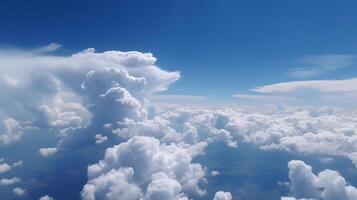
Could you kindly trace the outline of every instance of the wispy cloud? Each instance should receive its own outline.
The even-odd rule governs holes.
[[[296,104],[306,103],[316,105],[326,105],[348,107],[356,107],[357,95],[357,77],[351,79],[331,80],[316,80],[300,81],[282,82],[271,84],[261,86],[250,89],[250,93],[243,94],[239,93],[232,96],[244,100],[253,100],[263,102],[278,102]]]
[[[267,85],[266,85],[252,89],[252,91],[260,93],[286,93],[293,92],[299,90],[315,90],[321,92],[357,92],[357,78],[351,78],[353,79],[333,80],[318,80],[300,81],[284,82]]]
[[[240,93],[232,95],[233,97],[244,100],[249,100],[266,101],[287,101],[296,100],[296,98],[288,96],[280,95],[275,95],[257,94],[247,94]]]
[[[46,46],[40,47],[38,48],[33,50],[33,53],[41,54],[53,52],[61,48],[62,46],[61,44],[53,43],[50,44]]]
[[[324,55],[304,56],[302,57],[295,62],[301,66],[289,70],[288,75],[292,77],[299,78],[306,78],[315,76],[323,74],[332,71],[342,68],[351,66],[356,61],[357,57],[357,56],[353,55],[344,55],[340,54],[342,55]]]

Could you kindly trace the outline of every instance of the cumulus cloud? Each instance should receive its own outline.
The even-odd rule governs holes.
[[[6,178],[0,179],[0,185],[10,185],[15,184],[20,182],[22,180],[18,177],[13,177],[15,178],[8,179]]]
[[[221,141],[232,147],[236,147],[239,141],[243,142],[252,143],[264,150],[277,150],[296,153],[303,155],[313,155],[330,158],[336,156],[343,156],[349,158],[356,163],[356,153],[355,144],[357,129],[355,125],[356,113],[352,111],[345,111],[332,108],[324,108],[277,106],[267,106],[263,108],[253,107],[209,107],[187,106],[157,106],[150,110],[148,118],[141,121],[125,120],[118,129],[113,129],[115,135],[127,139],[131,142],[121,144],[121,150],[107,150],[106,156],[111,155],[111,157],[105,158],[97,164],[90,166],[88,170],[89,179],[88,184],[97,177],[107,173],[112,169],[117,169],[123,167],[131,167],[134,171],[134,177],[144,173],[134,165],[143,162],[148,158],[139,157],[141,162],[134,162],[126,160],[120,160],[122,153],[117,153],[123,151],[137,152],[131,147],[136,146],[146,146],[155,137],[154,141],[163,146],[170,144],[193,146],[201,142],[208,144]],[[318,193],[310,186],[311,191],[305,188],[298,187],[302,185],[308,185],[310,181],[303,184],[296,184],[292,180],[291,185],[291,191],[297,191],[311,195],[307,198],[318,197]],[[140,141],[145,139],[138,139],[137,135],[142,135],[148,141],[138,145],[128,143],[135,143],[133,139]],[[153,180],[150,178],[141,189],[142,196],[147,196],[144,192]],[[176,176],[176,181],[182,185],[182,193],[186,195],[182,182]],[[152,164],[140,164],[140,166],[147,166],[146,171],[150,171]],[[172,178],[168,169],[161,172]],[[304,177],[290,173],[289,176]],[[137,156],[122,156],[126,159]],[[295,182],[301,182],[306,179],[299,180],[295,178]],[[310,169],[301,168],[305,173]],[[152,177],[153,173],[144,177]],[[153,152],[148,150],[142,150],[146,152]],[[309,172],[304,174],[309,177]],[[154,153],[149,157],[155,157]],[[96,174],[92,179],[91,175]],[[140,182],[144,181],[139,177]],[[107,167],[109,162],[111,167]],[[131,163],[126,165],[122,163]]]
[[[57,132],[62,139],[56,148],[40,148],[39,153],[46,157],[68,147],[81,149],[81,145],[85,144],[87,139],[95,137],[97,143],[102,143],[113,136],[107,131],[97,136],[92,133],[99,131],[101,127],[119,128],[124,120],[140,120],[146,118],[146,109],[147,97],[155,92],[164,90],[181,75],[177,72],[167,72],[155,66],[156,58],[149,53],[109,51],[102,53],[96,53],[94,49],[90,49],[68,56],[60,56],[46,55],[52,51],[58,49],[61,45],[53,44],[30,52],[14,51],[0,51],[0,65],[9,67],[2,68],[1,72],[4,76],[0,95],[8,97],[6,102],[14,103],[1,106],[0,118],[3,122],[0,141],[5,144],[9,144],[21,138],[29,130],[49,130]],[[158,183],[167,180],[162,178],[150,184],[152,194],[147,194],[147,198],[153,198],[158,189]],[[195,184],[193,180],[186,176],[187,180],[180,180],[185,184],[184,187],[190,188]],[[115,172],[124,179],[130,177],[126,169],[126,174],[122,171]],[[11,166],[6,164],[2,164],[3,171],[7,171]],[[120,193],[120,189],[113,192],[113,198]],[[203,170],[197,166],[191,170],[199,169]],[[133,190],[138,186],[133,185]],[[167,178],[168,183],[171,178]]]
[[[216,193],[213,200],[232,200],[232,196],[230,192],[226,192],[221,191],[217,192]]]
[[[133,182],[133,178],[134,172],[133,168],[121,168],[117,170],[111,170],[105,174],[99,176],[93,179],[90,179],[84,187],[82,191],[82,199],[89,200],[95,200],[97,196],[97,198],[104,199],[117,200],[121,199],[126,200],[133,200],[140,199],[143,195],[141,189]]]
[[[58,56],[43,54],[57,49],[60,45],[52,44],[46,47],[27,52],[15,50],[0,50],[0,65],[5,66],[0,69],[2,75],[0,92],[0,96],[5,97],[0,100],[1,111],[0,116],[0,143],[9,144],[19,139],[25,133],[40,129],[59,131],[63,133],[74,132],[69,130],[85,128],[89,125],[98,126],[102,123],[115,123],[126,118],[138,118],[145,114],[144,107],[146,103],[146,97],[153,92],[165,90],[169,85],[180,77],[179,72],[167,72],[155,66],[156,58],[150,53],[109,51],[97,54],[94,49],[87,50],[67,56]]]
[[[145,126],[142,130],[149,130],[140,133],[147,133],[156,132],[155,137],[159,138],[163,141],[167,140],[164,135],[169,135],[177,141],[182,141],[189,144],[204,141],[209,143],[213,142],[222,141],[232,147],[236,147],[239,141],[243,142],[252,143],[264,150],[278,150],[297,153],[304,155],[316,155],[322,157],[342,156],[351,159],[356,165],[357,161],[356,146],[354,145],[357,139],[356,114],[353,110],[349,111],[345,111],[332,108],[316,108],[303,106],[299,107],[279,106],[266,106],[262,108],[256,107],[215,107],[215,108],[191,106],[161,106],[157,111],[156,117],[151,121],[150,126]],[[138,130],[133,129],[133,131],[122,130],[118,133],[126,136],[129,132],[140,134]],[[163,128],[153,127],[154,122],[160,122],[161,126],[171,128]]]
[[[209,144],[213,142],[225,142],[228,146],[237,147],[238,141],[252,143],[264,150],[277,150],[296,153],[303,155],[315,155],[319,157],[330,158],[336,156],[343,156],[349,158],[356,164],[356,153],[355,143],[357,130],[355,124],[356,114],[353,110],[348,112],[332,108],[293,107],[285,106],[266,106],[262,108],[254,107],[209,107],[187,106],[159,106],[151,109],[147,119],[140,121],[127,120],[122,123],[120,128],[114,129],[114,133],[121,137],[129,139],[139,135],[154,136],[158,142],[166,145],[172,143],[178,144],[193,145],[202,142]],[[290,186],[292,191],[306,190],[306,188],[299,188],[296,183],[295,186]],[[94,172],[96,168],[102,168],[100,163],[90,167]],[[304,192],[312,195],[307,198],[314,198],[314,190]],[[296,177],[303,177],[300,174]],[[301,185],[308,185],[307,182]],[[305,198],[299,196],[295,198]]]
[[[10,170],[14,167],[17,167],[22,166],[23,162],[21,160],[13,163],[14,164],[9,164],[4,162],[4,159],[0,159],[0,173],[2,173],[6,172]]]
[[[105,142],[108,138],[107,136],[104,136],[100,134],[96,134],[95,137],[95,141],[96,139],[95,143],[98,144]]]
[[[336,171],[327,169],[321,172],[316,175],[312,172],[312,167],[308,165],[301,161],[297,160],[293,160],[288,163],[290,184],[290,190],[293,196],[291,199],[316,199],[329,200],[342,199],[351,200],[357,198],[357,190],[354,186],[348,185],[344,177],[343,177]],[[288,198],[282,198],[285,199],[290,199]]]
[[[215,170],[211,171],[210,175],[211,173],[211,176],[216,176],[220,175],[220,172]]]
[[[83,187],[82,194],[83,199],[92,199],[96,196],[103,198],[106,196],[113,196],[112,199],[136,199],[142,195],[147,199],[156,199],[162,195],[171,199],[181,199],[185,198],[185,194],[202,195],[206,192],[200,189],[198,183],[203,180],[205,173],[201,165],[196,163],[192,163],[193,157],[203,152],[203,144],[198,144],[200,148],[189,146],[187,147],[174,144],[161,144],[160,141],[152,137],[140,136],[134,136],[126,142],[107,149],[103,160],[96,164],[89,166],[88,171],[88,183]],[[123,196],[114,195],[113,191],[108,189],[115,188],[119,190],[122,187],[105,187],[112,184],[118,185],[127,185],[133,190],[133,194],[138,194],[133,196],[126,192],[116,192],[116,194],[123,194]],[[112,180],[113,176],[118,176],[117,181]],[[125,184],[120,184],[120,182],[125,182]],[[123,197],[126,195],[130,197]]]
[[[0,143],[4,144],[8,144],[19,139],[24,133],[24,127],[21,127],[19,123],[19,122],[12,118],[6,118],[5,120],[4,118],[0,124],[0,130],[2,134],[0,136]]]
[[[74,170],[82,170],[89,165],[87,172],[88,179],[81,192],[82,199],[90,200],[99,199],[123,200],[138,199],[153,200],[162,199],[187,200],[205,195],[206,169],[202,164],[194,162],[196,157],[204,153],[204,148],[212,143],[221,142],[234,149],[242,142],[252,143],[264,150],[278,150],[306,155],[316,155],[323,157],[343,156],[349,158],[357,165],[357,150],[355,144],[357,140],[356,112],[344,112],[329,108],[291,107],[286,106],[257,108],[180,106],[149,106],[149,99],[187,98],[196,101],[204,98],[195,96],[155,96],[156,92],[164,90],[181,76],[178,72],[168,72],[155,65],[156,59],[151,53],[110,51],[98,53],[91,49],[65,56],[50,56],[49,52],[56,50],[58,46],[54,45],[30,52],[16,51],[0,51],[0,65],[5,67],[0,69],[1,76],[0,82],[0,103],[0,145],[11,145],[20,140],[24,135],[39,132],[56,135],[59,140],[57,146],[39,149],[39,153],[46,157],[58,153],[58,163],[67,163],[67,158],[72,155],[76,159],[87,159],[82,156],[94,151],[100,155],[105,151],[104,158],[98,161],[98,156],[90,156],[90,160],[84,160],[82,168]],[[355,84],[354,79],[328,83],[329,87],[318,81],[290,83],[257,88],[256,92],[263,93],[267,96],[308,88],[330,92],[356,92],[351,85]],[[297,194],[302,191],[315,198],[322,195],[308,179],[322,180],[319,175],[311,174],[308,167],[300,168],[306,175],[291,179],[291,192]],[[0,172],[4,172],[22,163],[8,164],[0,161]],[[230,192],[216,192],[215,199],[232,199]],[[13,193],[26,194],[25,189],[17,188]],[[261,97],[240,95],[239,98],[253,99]],[[310,189],[300,187],[299,182],[304,182]],[[289,176],[293,177],[301,171],[293,171]],[[220,173],[212,170],[211,175],[215,176]],[[354,190],[346,185],[347,190]]]
[[[3,173],[10,170],[11,168],[11,166],[9,164],[5,163],[0,163],[0,173]]]
[[[41,155],[47,157],[59,152],[63,155],[60,159],[65,159],[76,152],[80,153],[83,149],[96,148],[93,152],[102,153],[107,147],[121,141],[112,138],[118,135],[112,134],[112,130],[123,128],[125,122],[130,120],[135,122],[144,121],[149,117],[147,109],[148,97],[160,91],[166,90],[168,86],[180,78],[180,72],[169,72],[161,69],[155,64],[156,59],[151,53],[110,51],[98,53],[93,48],[69,55],[58,56],[50,54],[61,46],[57,44],[50,45],[30,51],[0,49],[0,63],[1,67],[0,88],[0,145],[11,145],[20,140],[24,135],[39,132],[50,134],[54,133],[59,140],[57,146],[49,148],[42,148],[38,150]],[[194,190],[203,193],[196,185],[203,175],[203,170],[199,165],[193,164],[188,169],[197,172],[197,177],[183,177],[178,181],[183,191]],[[156,184],[167,179],[160,179],[150,185],[154,194],[158,188]],[[8,171],[12,166],[8,164],[1,163],[1,171]],[[167,181],[177,181],[168,171]],[[130,177],[127,171],[125,176],[119,175],[125,180]],[[102,143],[102,145],[93,145],[93,137],[97,143]],[[113,191],[114,196],[121,191]],[[123,170],[114,173],[124,174]],[[138,169],[133,167],[136,175]],[[152,182],[146,182],[147,186]],[[192,159],[193,155],[187,156]],[[59,161],[66,163],[65,160]]]
[[[319,192],[318,188],[316,186],[316,181],[317,177],[313,174],[311,166],[307,165],[303,162],[301,161],[297,161],[293,160],[288,163],[289,172],[290,186],[290,190],[296,197],[303,198],[316,198],[320,195]]]
[[[170,199],[175,200],[188,200],[188,199],[182,192],[182,188],[180,183],[176,180],[168,177],[168,175],[164,173],[160,172],[152,175],[152,179],[151,183],[147,186],[147,190],[145,195],[145,199],[148,200]]]
[[[42,197],[38,199],[41,200],[56,200],[54,198],[49,196],[50,195],[44,195],[46,196],[42,196]]]
[[[15,195],[19,197],[22,197],[26,195],[26,190],[19,187],[17,187],[12,190]]]
[[[195,144],[202,141],[209,143],[217,141],[222,141],[231,147],[237,147],[237,142],[231,133],[231,132],[223,127],[229,118],[228,113],[224,113],[224,111],[219,109],[215,110],[208,109],[192,106],[162,106],[156,108],[156,113],[151,119],[147,119],[139,122],[127,121],[124,123],[122,128],[114,130],[114,133],[122,137],[127,138],[137,135],[153,136],[159,139],[163,142],[173,142],[177,143],[182,142],[189,144]]]
[[[41,148],[40,150],[39,148],[39,153],[44,157],[48,157],[53,155],[57,152],[57,148]]]

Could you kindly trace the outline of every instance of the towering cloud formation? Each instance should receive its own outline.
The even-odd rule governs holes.
[[[48,148],[47,145],[38,150],[40,154],[46,157],[58,153],[62,155],[71,154],[88,147],[103,150],[109,145],[114,143],[112,130],[122,128],[124,123],[129,120],[140,121],[147,119],[147,97],[154,92],[165,90],[168,86],[180,77],[179,72],[167,72],[155,66],[156,58],[149,53],[109,51],[97,54],[93,48],[67,56],[55,56],[46,54],[60,46],[52,46],[29,52],[7,50],[0,52],[0,84],[0,141],[0,145],[9,145],[21,139],[24,134],[30,134],[34,132],[56,133],[60,139],[57,147]],[[198,173],[191,178],[185,173],[176,175],[180,177],[179,183],[167,170],[167,177],[163,174],[153,175],[152,182],[147,183],[150,192],[146,194],[149,199],[153,199],[159,192],[169,195],[170,191],[161,191],[159,187],[162,182],[172,183],[172,195],[177,197],[184,196],[181,191],[194,190],[191,192],[204,193],[197,187],[197,182],[202,178],[203,170],[200,165],[190,164],[193,155],[189,154],[182,162],[189,165],[189,169]],[[133,166],[129,166],[124,169],[113,170],[107,180],[113,180],[112,175],[118,177],[117,181],[128,182],[134,191],[144,187],[135,186],[136,182],[130,183],[131,171],[137,175],[138,169]],[[114,191],[108,192],[116,197],[120,194],[121,183]],[[4,162],[1,166],[2,173],[8,170],[12,167]],[[110,140],[107,145],[95,145],[95,143],[102,143],[106,140]],[[180,151],[181,147],[174,147],[175,145],[166,148]],[[25,194],[24,190],[16,189],[15,194]],[[152,138],[157,147],[160,153],[159,143]],[[92,179],[88,180],[95,185],[97,180]],[[100,180],[106,179],[104,173]],[[108,183],[108,187],[112,185],[117,183]],[[106,188],[97,190],[108,191]],[[125,192],[130,191],[125,187]],[[68,159],[65,155],[62,159]]]
[[[109,123],[114,127],[118,126],[117,122],[122,121],[127,118],[136,120],[147,114],[144,109],[147,99],[147,95],[167,88],[167,86],[179,78],[179,72],[166,72],[155,66],[156,59],[149,53],[109,51],[97,54],[93,49],[89,49],[69,56],[53,56],[44,54],[36,50],[32,52],[10,51],[0,51],[1,72],[0,105],[1,109],[0,116],[1,126],[0,144],[8,144],[20,139],[24,133],[43,129],[57,130],[61,131],[62,135],[66,135],[76,129],[90,126],[97,128]]]

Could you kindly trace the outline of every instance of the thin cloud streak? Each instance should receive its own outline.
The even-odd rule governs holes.
[[[341,68],[348,67],[352,66],[355,63],[357,56],[353,55],[342,55],[337,54],[335,55],[322,55],[304,56],[297,60],[297,63],[303,67],[297,67],[289,70],[288,72],[288,76],[296,78],[307,78],[320,75],[328,72],[337,70]]]
[[[267,85],[266,85],[252,89],[250,90],[252,91],[260,93],[270,93],[268,94],[277,93],[287,93],[294,92],[298,90],[315,90],[321,92],[357,92],[357,78],[351,78],[353,79],[331,80],[317,80],[301,81],[283,82]]]

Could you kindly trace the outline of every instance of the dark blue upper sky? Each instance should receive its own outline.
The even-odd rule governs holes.
[[[115,49],[124,51],[133,50],[153,53],[162,67],[171,70],[181,70],[182,78],[168,93],[216,96],[229,96],[256,86],[284,81],[298,80],[298,78],[287,75],[289,70],[303,66],[296,61],[307,55],[331,55],[338,54],[357,55],[357,2],[353,0],[328,1],[324,0],[253,0],[245,1],[229,0],[221,1],[199,0],[157,0],[153,1],[135,0],[106,0],[102,1],[82,0],[32,0],[5,0],[0,2],[0,45],[21,48],[33,48],[54,42],[62,44],[68,52],[94,47],[99,51]],[[350,78],[357,74],[353,66],[315,76],[310,79],[327,79]]]

